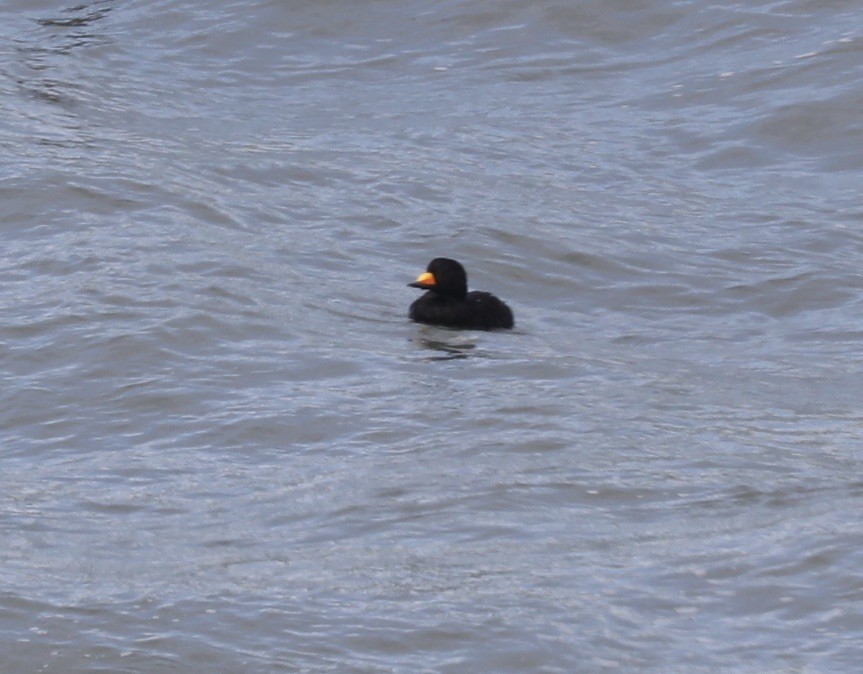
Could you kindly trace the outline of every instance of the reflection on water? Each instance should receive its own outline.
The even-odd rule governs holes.
[[[86,89],[80,78],[80,72],[74,66],[74,62],[63,57],[70,57],[81,48],[111,44],[112,38],[105,28],[98,29],[93,25],[108,16],[112,9],[112,0],[103,0],[94,3],[77,5],[60,10],[58,15],[32,19],[41,29],[20,31],[11,38],[16,52],[20,57],[10,64],[13,77],[22,92],[35,100],[52,104],[67,112],[73,111]],[[47,124],[48,129],[54,124]]]
[[[476,348],[477,339],[474,333],[434,326],[421,325],[411,340],[421,348],[437,352],[435,355],[426,356],[423,360],[434,361],[462,359],[469,357]]]
[[[105,17],[112,9],[111,4],[114,0],[100,0],[100,1],[88,4],[78,4],[62,10],[60,16],[48,18],[40,18],[36,19],[37,23],[44,26],[53,26],[67,28],[84,26],[88,25]]]

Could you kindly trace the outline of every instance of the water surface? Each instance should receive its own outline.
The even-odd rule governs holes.
[[[0,668],[5,672],[717,672],[853,672],[863,656],[861,415],[863,160],[861,10],[852,4],[763,1],[726,7],[704,2],[274,2],[6,2],[0,12],[0,307]],[[513,332],[460,332],[409,323],[405,314],[417,291],[405,286],[438,254],[461,259],[475,288],[494,291],[514,307]]]

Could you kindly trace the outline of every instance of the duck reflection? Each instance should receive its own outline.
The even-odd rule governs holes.
[[[421,326],[411,340],[421,348],[436,353],[426,356],[425,360],[433,361],[463,359],[476,353],[477,340],[469,334],[461,331],[429,326]]]

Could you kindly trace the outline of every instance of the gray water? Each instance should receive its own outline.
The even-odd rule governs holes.
[[[0,7],[0,377],[0,672],[856,672],[863,661],[863,382],[863,206],[863,9],[857,2],[624,0],[254,1],[148,0],[86,2],[9,0]],[[514,307],[516,330],[463,333],[411,323],[405,313],[418,292],[405,286],[438,254],[461,259],[475,288],[493,291]]]

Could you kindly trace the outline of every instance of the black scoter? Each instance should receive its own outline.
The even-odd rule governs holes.
[[[422,274],[410,286],[428,291],[410,305],[409,317],[416,322],[455,328],[488,330],[500,328],[512,328],[514,324],[513,312],[505,303],[495,296],[487,292],[467,290],[467,275],[462,265],[453,259],[443,258],[435,258],[428,265],[426,271]]]

